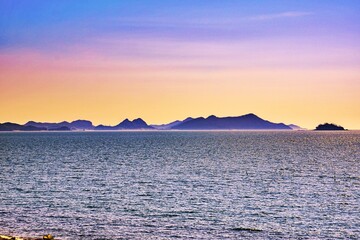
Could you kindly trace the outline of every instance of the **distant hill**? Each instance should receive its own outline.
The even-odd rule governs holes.
[[[320,131],[326,130],[331,131],[338,130],[336,131],[341,130],[346,130],[343,127],[335,124],[329,123],[325,123],[323,124],[319,124],[316,128],[315,130]]]
[[[85,120],[77,120],[70,123],[70,124],[72,128],[75,128],[79,130],[90,130],[94,129],[94,127],[91,121]]]
[[[61,124],[62,124],[61,126],[66,126],[70,123],[66,122],[57,123],[41,122],[30,121],[28,122],[23,126],[30,126],[42,128],[48,129],[60,127],[60,123]]]
[[[154,128],[160,130],[171,130],[169,129],[173,128],[182,123],[184,123],[188,121],[193,120],[193,118],[189,117],[181,121],[179,120],[177,120],[167,124],[157,125],[150,125]]]
[[[282,123],[273,123],[262,119],[254,114],[246,114],[246,115],[235,117],[222,117],[222,118],[212,115],[207,118],[202,117],[193,119],[189,121],[179,124],[171,129],[186,130],[246,130],[290,130],[292,128]]]
[[[69,122],[65,121],[57,123],[42,122],[38,122],[30,121],[25,124],[25,126],[32,126],[40,128],[45,128],[48,130],[54,129],[58,129],[62,127],[66,127],[70,129],[71,130],[90,130],[94,129],[94,126],[93,126],[91,121],[85,120],[75,120],[77,121]]]
[[[40,131],[47,130],[46,128],[42,128],[31,126],[26,126],[14,123],[6,122],[7,123],[0,124],[0,131]]]
[[[109,126],[99,125],[94,128],[94,130],[143,130],[148,129],[146,130],[154,129],[153,127],[148,125],[145,121],[140,118],[134,119],[136,120],[131,121],[128,119],[123,120],[122,122],[115,126]]]

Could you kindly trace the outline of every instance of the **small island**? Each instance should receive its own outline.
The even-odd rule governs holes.
[[[315,130],[318,131],[340,131],[338,130],[342,131],[345,130],[343,127],[335,124],[329,123],[325,123],[323,124],[319,124],[316,128]]]

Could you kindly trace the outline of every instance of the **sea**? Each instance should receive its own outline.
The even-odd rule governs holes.
[[[40,236],[51,233],[56,239],[81,240],[134,239],[360,239],[360,131],[321,132],[315,131],[135,131],[131,132],[18,132],[0,133],[0,234],[24,236]]]

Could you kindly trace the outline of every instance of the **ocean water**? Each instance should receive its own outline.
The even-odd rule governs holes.
[[[12,234],[26,236],[39,236],[49,233],[60,239],[360,239],[360,132],[355,131],[341,132],[287,132],[236,131],[232,132],[100,132],[0,133],[0,234]]]

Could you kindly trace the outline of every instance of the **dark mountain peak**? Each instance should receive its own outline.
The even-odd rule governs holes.
[[[154,128],[150,126],[143,120],[144,119],[138,118],[134,120],[133,119],[132,125],[133,123],[133,128],[136,129],[150,129]]]
[[[127,118],[123,120],[120,124],[125,123],[130,123],[131,121]]]
[[[194,119],[191,117],[189,117],[185,119],[181,122],[186,122]]]
[[[138,124],[146,124],[146,123],[143,119],[139,118],[135,119],[131,122]]]
[[[23,125],[25,126],[29,126],[30,125],[34,126],[40,124],[50,124],[48,123],[37,122],[32,120],[30,121],[29,121]]]
[[[211,115],[206,118],[208,119],[216,119],[218,118],[214,115]]]
[[[131,121],[128,119],[126,119],[116,126],[114,127],[117,129],[145,129],[154,128],[150,126],[148,126],[146,122],[140,118],[134,119],[136,120]]]
[[[116,124],[115,128],[126,128],[132,124],[132,122],[127,118],[125,119],[117,125]]]
[[[250,114],[246,114],[242,116],[239,117],[241,117],[253,119],[262,119],[253,113],[248,113]]]

